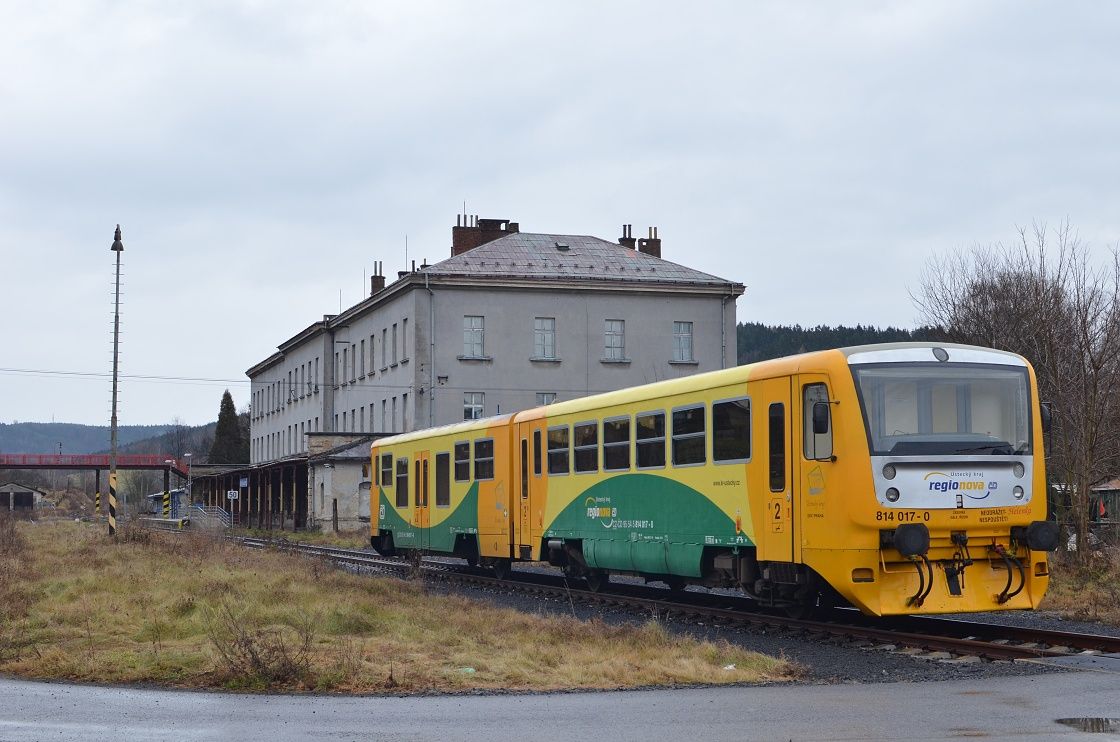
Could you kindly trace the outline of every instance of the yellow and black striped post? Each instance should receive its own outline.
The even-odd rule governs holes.
[[[170,483],[170,468],[164,470],[164,486],[162,504],[163,502],[162,513],[162,517],[166,519],[170,518],[171,506],[171,500],[169,487]]]
[[[101,478],[100,469],[95,469],[95,509],[94,514],[96,518],[101,515],[101,494],[100,490],[101,484]]]
[[[114,468],[109,474],[108,522],[109,536],[115,535],[116,528],[117,492],[117,473]]]

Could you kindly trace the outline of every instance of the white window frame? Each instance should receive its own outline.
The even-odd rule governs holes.
[[[463,315],[463,356],[470,358],[482,358],[485,354],[485,317],[476,315]]]
[[[693,331],[693,322],[689,321],[673,321],[673,328],[674,343],[673,348],[673,360],[676,362],[693,362],[695,359],[694,354]]]
[[[484,418],[485,400],[485,392],[464,392],[463,401],[464,420],[476,420]],[[468,409],[470,413],[468,416]]]
[[[604,324],[604,360],[620,361],[626,359],[625,348],[625,320],[617,319],[605,319]]]
[[[534,359],[557,359],[556,336],[556,317],[535,317],[533,333],[534,341]]]

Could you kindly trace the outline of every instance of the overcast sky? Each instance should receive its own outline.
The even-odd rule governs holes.
[[[738,321],[914,326],[918,317],[908,294],[933,253],[1014,238],[1015,226],[1069,217],[1085,240],[1102,253],[1120,237],[1120,5],[1070,2],[478,2],[0,2],[0,246],[4,337],[0,349],[0,421],[109,422],[114,224],[124,227],[121,424],[202,423],[216,418],[221,393],[228,385],[239,408],[249,400],[244,371],[312,321],[362,299],[374,261],[383,260],[390,276],[403,266],[406,234],[410,258],[445,259],[456,212],[516,220],[523,230],[619,237],[622,223],[659,227],[665,258],[746,284]],[[58,376],[25,370],[90,374]]]

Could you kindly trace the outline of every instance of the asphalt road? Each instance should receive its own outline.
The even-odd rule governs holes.
[[[0,679],[0,740],[174,740],[237,740],[277,742],[292,740],[474,740],[492,738],[511,740],[686,740],[942,740],[982,736],[987,739],[1093,740],[1120,739],[1120,734],[1088,734],[1054,722],[1061,717],[1120,717],[1120,673],[1074,672],[960,682],[729,688],[590,693],[399,698],[246,695],[100,687]]]

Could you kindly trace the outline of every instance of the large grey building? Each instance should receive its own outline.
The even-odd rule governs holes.
[[[398,273],[398,280],[387,284],[381,269],[371,279],[371,296],[340,314],[325,316],[279,346],[278,352],[248,370],[252,388],[251,455],[254,464],[307,453],[308,433],[387,434],[512,411],[736,364],[736,298],[744,293],[744,285],[661,259],[661,241],[654,229],[644,239],[635,239],[627,226],[617,243],[590,236],[524,233],[511,221],[461,216],[453,230],[450,258]]]

